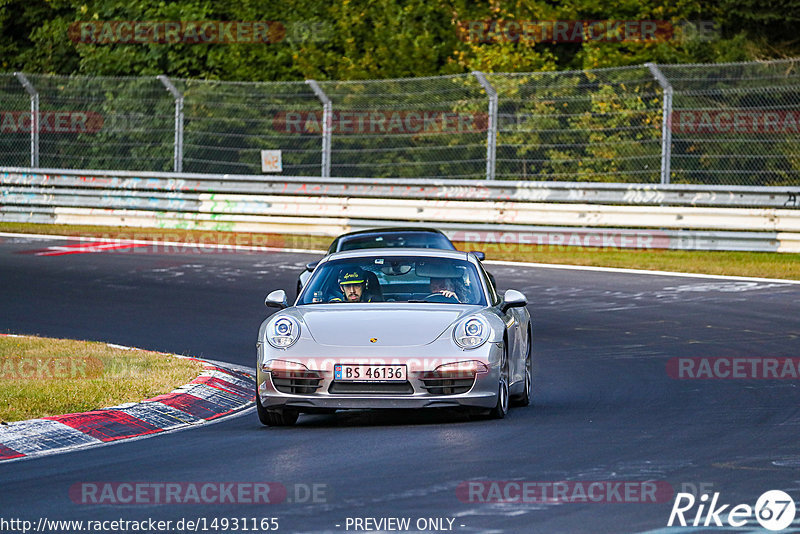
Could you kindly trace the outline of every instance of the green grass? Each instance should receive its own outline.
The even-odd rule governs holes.
[[[87,411],[145,399],[168,392],[196,378],[202,369],[202,363],[153,352],[113,348],[104,343],[35,337],[0,336],[0,421],[9,422],[54,415]]]
[[[670,271],[800,280],[800,254],[717,251],[642,250],[607,249],[542,245],[512,245],[481,243],[455,243],[460,250],[484,250],[488,260],[499,260]],[[247,245],[325,251],[333,238],[324,236],[239,233],[177,229],[155,229],[13,223],[0,223],[0,231],[93,237],[113,239],[130,239]]]

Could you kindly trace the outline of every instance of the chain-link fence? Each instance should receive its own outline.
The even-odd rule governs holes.
[[[301,116],[320,112],[321,104],[308,84],[301,82],[268,83],[220,82],[181,79],[173,82],[183,98],[184,119],[183,170],[187,172],[214,173],[261,174],[260,150],[282,150],[283,174],[311,176],[320,174],[322,131],[313,129],[285,128],[287,117]]]
[[[423,177],[482,178],[486,168],[486,95],[473,75],[448,76],[408,79],[332,82],[320,82],[319,86],[332,103],[332,127],[331,174],[335,176],[356,177],[390,177],[413,178]]]
[[[800,58],[784,61],[711,65],[671,65],[659,67],[671,84],[673,92],[673,109],[671,117],[671,176],[673,182],[688,183],[762,185],[800,185]]]
[[[745,185],[800,185],[800,59],[778,61],[711,65],[653,65],[565,72],[471,74],[393,80],[250,83],[168,79],[161,77],[119,78],[0,74],[0,165],[7,166],[245,174],[261,174],[261,150],[281,150],[284,175],[390,178],[489,179]]]
[[[499,94],[499,123],[497,149],[497,178],[534,180],[626,182],[649,183],[659,181],[661,150],[661,88],[646,66],[588,71],[552,72],[526,74],[494,74],[487,77]]]

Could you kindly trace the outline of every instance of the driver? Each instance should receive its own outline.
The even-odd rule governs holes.
[[[461,302],[456,293],[454,285],[450,278],[438,278],[432,277],[430,280],[430,290],[431,294],[439,294],[445,297],[454,299],[458,302]]]
[[[338,279],[339,286],[344,298],[340,297],[335,297],[329,302],[350,302],[354,303],[361,302],[371,302],[373,298],[369,297],[365,298],[364,292],[366,285],[366,275],[363,270],[357,267],[341,269]]]

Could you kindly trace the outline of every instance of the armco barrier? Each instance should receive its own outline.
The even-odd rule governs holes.
[[[1,221],[198,229],[231,231],[299,233],[333,236],[352,228],[380,224],[426,224],[441,227],[458,241],[499,242],[497,232],[516,243],[625,248],[658,248],[800,252],[800,210],[797,205],[798,192],[782,188],[670,186],[642,186],[615,184],[503,182],[419,181],[144,173],[0,168],[1,199],[0,216]],[[659,237],[644,247],[641,241],[624,239],[626,229],[639,229]]]
[[[460,180],[335,178],[247,175],[134,172],[126,171],[99,171],[0,167],[0,186],[13,187],[76,188],[83,191],[102,190],[177,193],[183,198],[189,193],[210,193],[379,198],[447,200],[514,201],[660,206],[684,206],[800,208],[800,187],[768,187],[631,184],[617,183]]]

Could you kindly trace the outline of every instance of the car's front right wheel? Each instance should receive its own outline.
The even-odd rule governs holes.
[[[503,360],[500,369],[500,376],[498,388],[497,402],[495,406],[489,413],[490,418],[497,419],[503,419],[508,412],[509,406],[509,367],[507,349],[503,352]]]
[[[261,423],[268,426],[291,426],[295,424],[299,416],[299,411],[290,408],[270,409],[263,407],[256,392],[255,400],[258,416]]]
[[[529,327],[528,336],[528,343],[527,347],[525,365],[524,388],[522,393],[513,400],[515,406],[527,406],[531,404],[532,396],[533,381],[532,364],[532,340],[531,331]]]

